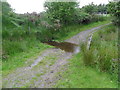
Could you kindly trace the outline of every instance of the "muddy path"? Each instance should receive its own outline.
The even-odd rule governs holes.
[[[72,52],[67,52],[62,49],[58,48],[51,48],[44,51],[43,52],[36,60],[29,60],[25,62],[25,67],[21,67],[16,70],[12,72],[8,75],[2,79],[2,87],[5,88],[15,88],[19,87],[28,88],[50,88],[54,85],[55,85],[57,81],[61,79],[63,77],[58,73],[60,72],[64,72],[67,68],[67,62],[68,64],[70,57],[71,59],[73,55],[79,52],[80,52],[80,48],[77,45],[81,43],[86,41],[90,34],[100,29],[100,28],[110,24],[111,23],[103,25],[84,31],[81,32],[67,40],[64,41],[67,42],[66,46],[70,43],[75,44],[74,51],[72,49]]]

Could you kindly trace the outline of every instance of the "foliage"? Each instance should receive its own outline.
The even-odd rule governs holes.
[[[99,4],[97,7],[97,13],[101,13],[102,14],[107,13],[107,6],[104,4]]]
[[[84,6],[82,8],[85,12],[91,14],[95,14],[97,11],[97,7],[98,6],[94,5],[93,1],[91,4]]]
[[[12,12],[12,8],[11,10],[10,5],[6,2],[2,2],[2,19],[3,17],[2,21],[3,19],[2,23],[5,24],[9,23],[8,24],[11,22],[10,21],[10,13]]]
[[[87,24],[91,22],[105,21],[105,20],[109,18],[106,16],[101,15],[97,14],[89,15],[91,14],[86,13],[81,10],[82,11],[77,12],[76,17],[76,22],[80,24]]]
[[[86,24],[90,22],[92,17],[91,16],[91,15],[82,11],[78,11],[76,15],[76,19],[77,23],[82,24]]]
[[[78,3],[76,2],[45,2],[44,6],[48,9],[46,10],[48,14],[48,17],[53,21],[56,19],[60,20],[61,23],[66,24],[72,23],[72,20],[74,20],[74,16],[76,11],[77,6],[78,8]]]
[[[38,14],[35,12],[31,13],[26,13],[23,15],[24,19],[24,27],[25,25],[32,28],[39,26],[40,22],[42,17],[40,13]]]
[[[90,50],[86,50],[86,45],[83,44],[81,48],[82,48],[83,61],[85,65],[89,65],[90,66],[95,67],[99,70],[103,72],[107,72],[113,75],[115,77],[113,78],[117,80],[118,67],[117,63],[118,63],[117,45],[117,38],[118,40],[117,33],[119,32],[117,32],[115,27],[112,25],[110,26],[106,26],[108,27],[103,28],[103,30],[96,33],[95,34],[93,37],[93,39],[91,45]]]
[[[111,15],[113,17],[113,21],[116,25],[120,26],[120,1],[116,2],[109,2],[108,6],[107,4],[108,10],[108,11]]]
[[[104,13],[106,13],[106,5],[102,4],[104,5],[101,4],[97,6],[98,5],[95,5],[92,3],[83,7],[84,8],[80,8],[79,9],[78,4],[77,2],[65,2],[67,3],[63,2],[45,2],[44,6],[46,7],[46,10],[48,14],[48,18],[50,18],[52,22],[57,19],[60,20],[60,23],[63,24],[80,23],[79,24],[85,23],[86,24],[90,22],[102,20],[105,20],[101,18],[103,17],[101,16],[100,16],[94,15],[99,12]],[[94,18],[95,17],[97,18]]]
[[[6,2],[2,2],[2,7],[3,17],[9,15],[9,14],[12,10],[13,9],[9,7],[11,6]]]
[[[110,18],[106,16],[99,15],[95,14],[97,15],[92,15],[91,18],[91,22],[93,22],[104,21]]]
[[[54,88],[117,88],[117,84],[115,80],[112,79],[111,81],[111,76],[108,74],[103,72],[99,72],[97,69],[89,67],[82,65],[84,64],[81,57],[82,57],[82,54],[80,53],[76,54],[78,55],[74,55],[72,59],[70,59],[68,65],[67,64],[64,68],[63,66],[63,69],[67,68],[68,69],[59,73],[59,76],[63,76],[62,77],[56,84],[55,86],[54,84]]]
[[[92,2],[91,4],[87,5],[82,7],[81,10],[76,14],[82,17],[80,18],[81,17],[77,18],[77,19],[83,22],[80,23],[87,23],[91,22],[104,21],[105,19],[103,15],[100,15],[106,13],[106,9],[107,11],[106,7],[107,6],[103,4],[102,6],[102,4],[96,5]]]
[[[16,15],[13,11],[13,10],[10,5],[6,2],[2,2],[2,21],[3,25],[2,23],[3,27],[4,28],[13,27],[11,28],[15,27],[13,26],[20,27],[16,22]]]
[[[41,44],[39,40],[38,38],[37,40],[37,36],[36,34],[37,32],[33,30],[30,31],[32,32],[28,34],[28,30],[18,30],[14,29],[16,30],[8,30],[10,31],[6,30],[3,30],[2,34],[3,40],[2,39],[3,45],[2,43],[3,47],[3,54],[2,52],[3,61],[8,59],[10,57],[15,55],[16,54],[29,51],[29,49],[34,48],[41,48],[42,50],[42,47],[39,47],[39,44]],[[41,39],[46,38],[41,36],[40,35]]]

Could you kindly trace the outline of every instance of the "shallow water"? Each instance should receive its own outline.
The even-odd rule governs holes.
[[[76,53],[80,52],[79,51],[79,46],[76,44],[68,42],[58,42],[54,41],[50,41],[48,42],[44,42],[49,45],[54,46],[57,48],[61,48],[59,49],[63,50],[67,52]]]

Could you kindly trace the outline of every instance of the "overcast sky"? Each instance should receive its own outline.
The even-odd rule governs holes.
[[[45,1],[46,0],[7,0],[7,1],[11,6],[14,10],[15,8],[15,12],[18,13],[25,13],[30,12],[28,13],[37,12],[38,13],[44,11],[44,9],[43,5]],[[107,4],[109,0],[78,0],[80,3],[80,7],[85,6],[83,5],[87,5],[92,2],[95,4],[101,4],[99,3],[103,4]]]

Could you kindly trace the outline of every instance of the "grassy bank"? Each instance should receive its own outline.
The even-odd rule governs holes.
[[[24,65],[25,65],[25,61],[30,59],[34,59],[38,57],[36,56],[39,56],[42,51],[46,49],[52,47],[47,45],[46,45],[40,42],[39,39],[36,38],[36,32],[39,30],[31,30],[29,34],[28,31],[20,29],[21,30],[17,29],[14,29],[16,30],[4,30],[2,34],[3,36],[3,42],[2,40],[3,46],[3,68],[2,66],[3,75],[5,75],[9,73],[13,70]],[[69,26],[62,28],[65,30],[56,34],[58,38],[55,40],[59,41],[62,41],[69,38],[73,36],[81,31],[88,29],[90,29],[97,26],[105,24],[111,22],[109,21],[105,21],[101,22],[96,22],[84,25],[77,25]],[[41,36],[39,36],[39,38],[44,38]],[[47,35],[47,34],[48,33],[44,34]]]
[[[118,46],[117,48],[118,42],[118,33],[117,29],[114,25],[110,25],[105,27],[101,29],[99,30],[101,31],[96,32],[93,36],[92,42],[91,45],[90,50],[86,50],[86,44],[81,46],[82,50],[81,48],[82,51],[83,59],[85,65],[97,68],[97,70],[102,71],[100,72],[105,72],[110,74],[114,77],[111,79],[116,79],[117,81],[118,75],[117,77],[118,73]]]
[[[117,61],[116,61],[118,57],[117,51],[117,47],[118,33],[115,26],[111,25],[110,25],[103,28],[99,31],[95,33],[94,32],[93,39],[91,45],[90,50],[86,50],[86,44],[82,44],[81,47],[81,53],[80,53],[76,55],[71,59],[70,58],[70,62],[68,66],[68,70],[63,73],[59,73],[63,76],[63,79],[58,81],[58,83],[53,87],[64,88],[115,88],[119,87],[117,85],[118,71]]]

